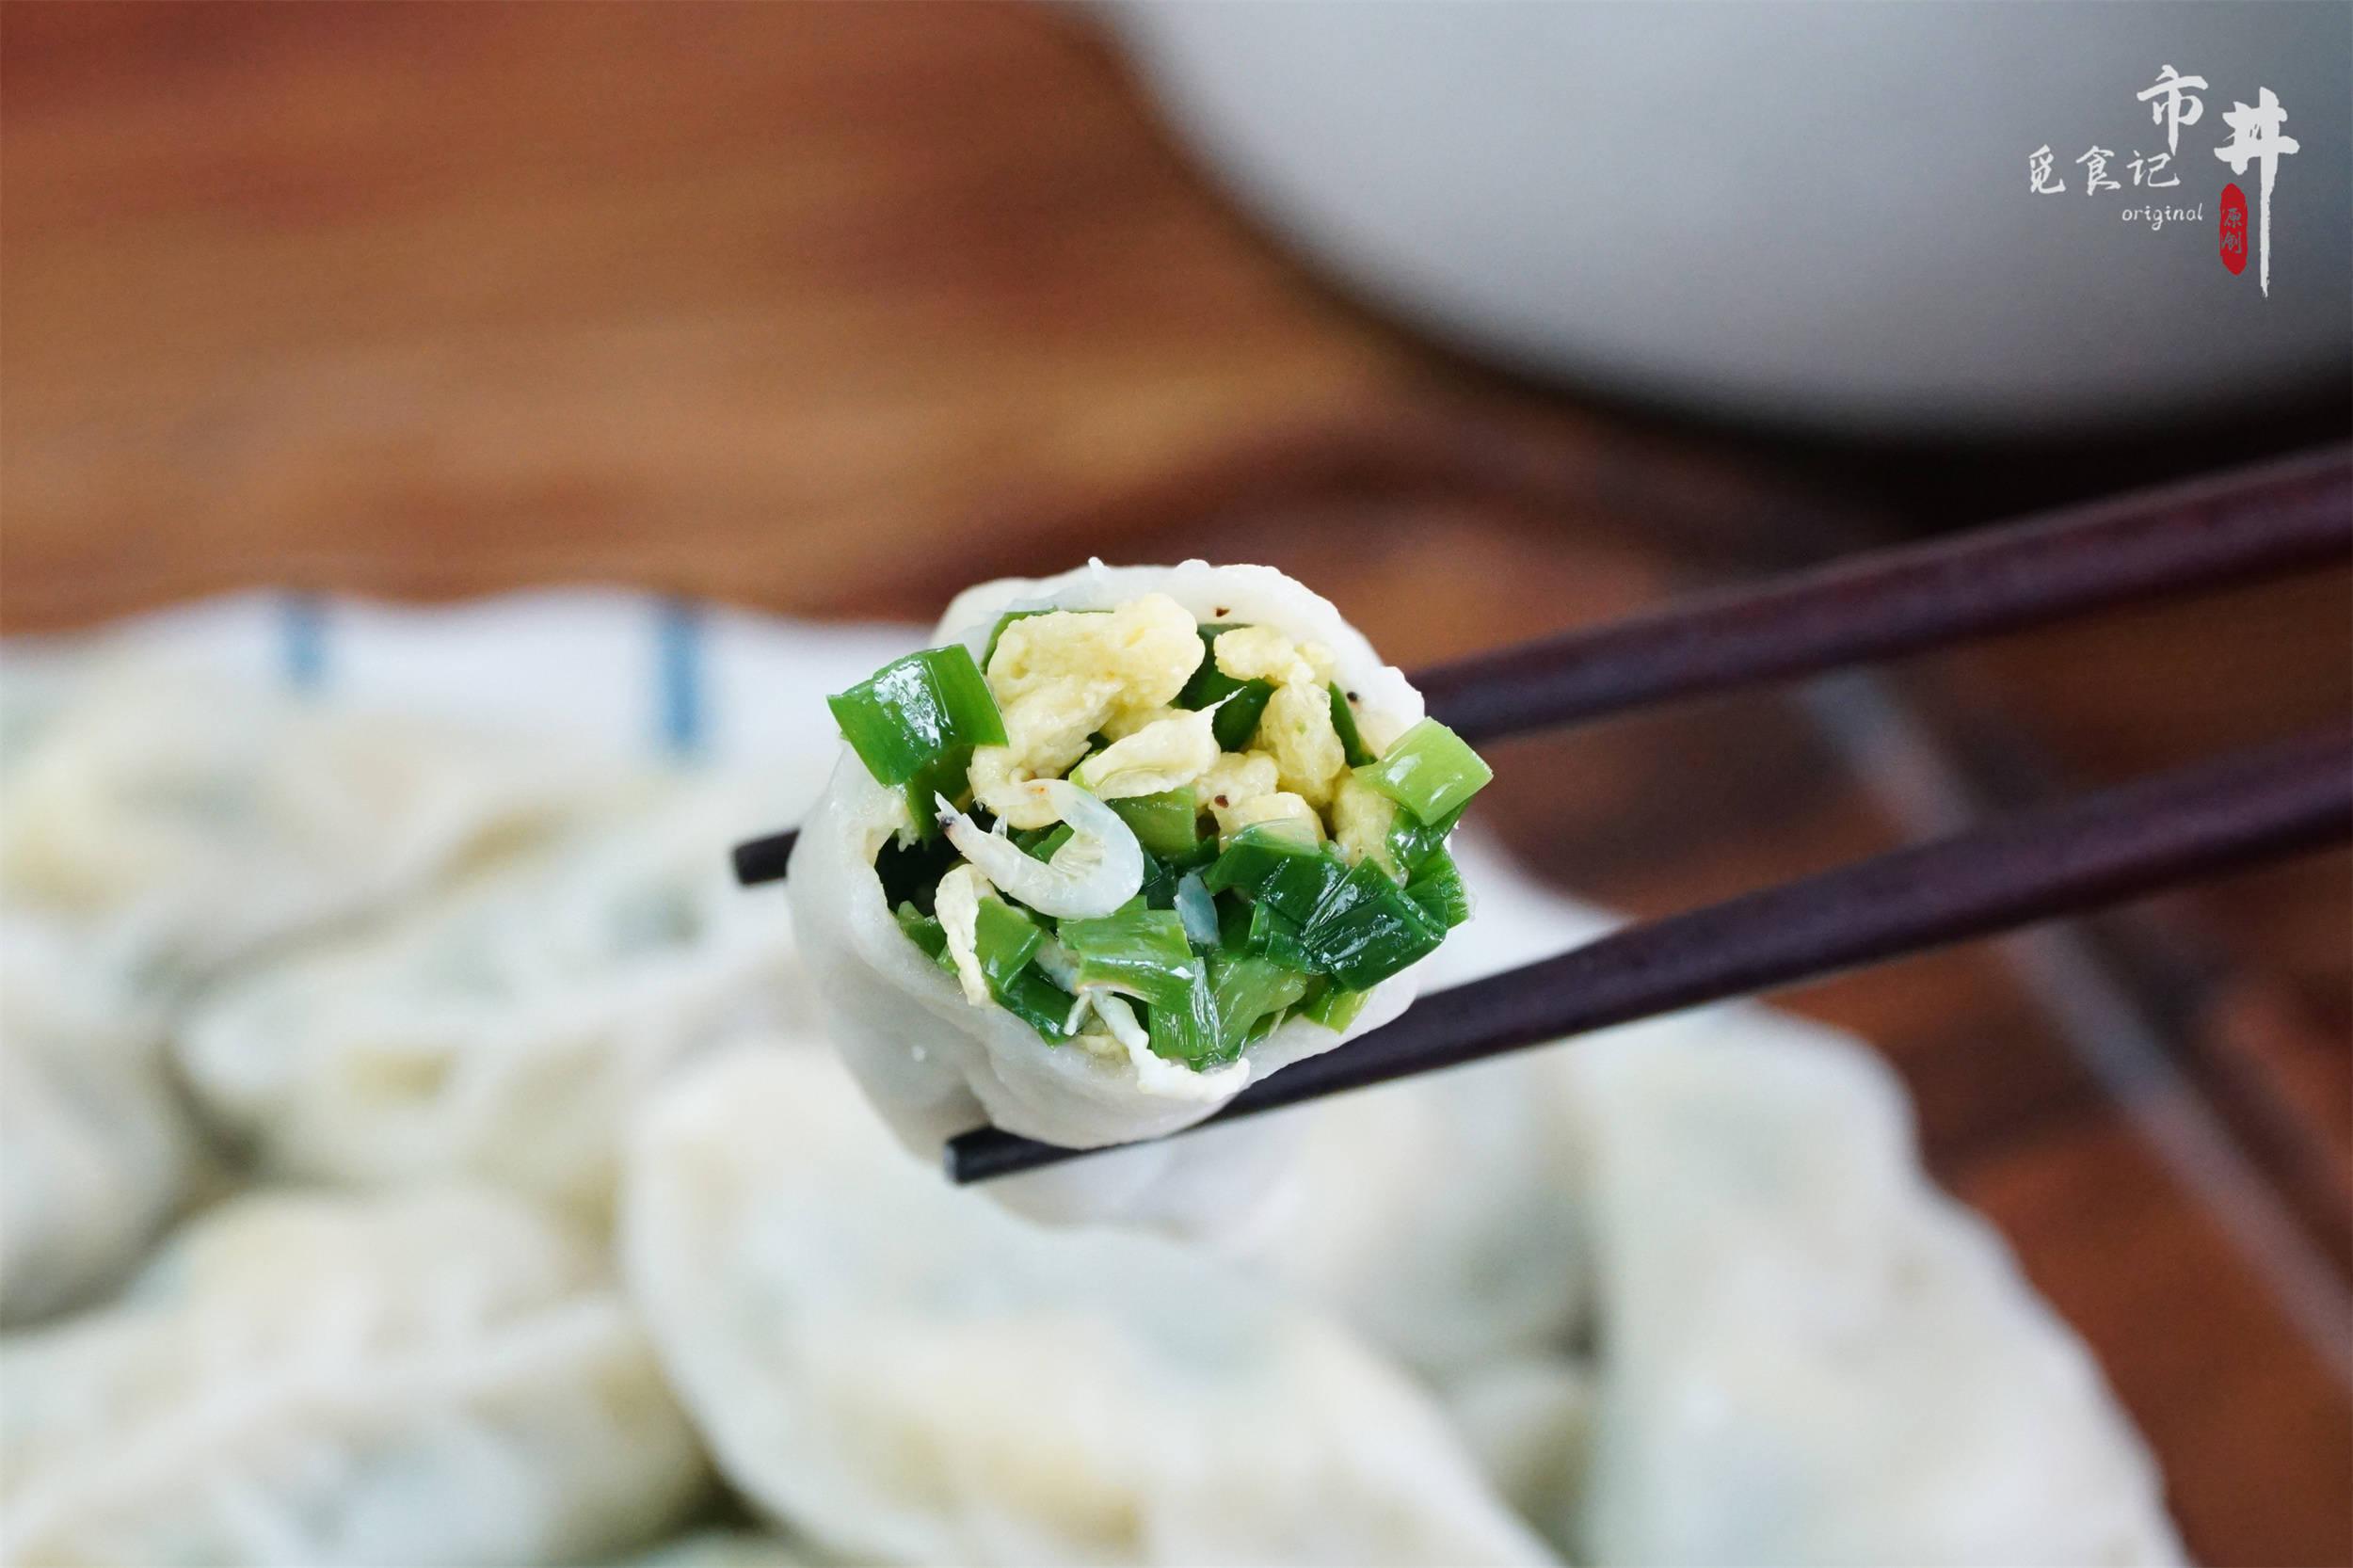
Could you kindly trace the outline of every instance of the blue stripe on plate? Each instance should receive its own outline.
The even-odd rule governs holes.
[[[325,685],[328,664],[328,603],[324,595],[290,590],[280,600],[280,632],[285,677],[296,691],[313,692]]]
[[[703,682],[703,631],[701,607],[690,600],[673,599],[661,601],[657,616],[658,729],[663,745],[674,758],[690,758],[699,751],[704,740]]]

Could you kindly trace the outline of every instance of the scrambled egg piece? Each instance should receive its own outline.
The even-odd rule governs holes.
[[[1220,634],[1214,645],[1219,670],[1237,680],[1268,680],[1277,687],[1261,718],[1255,740],[1273,756],[1279,770],[1281,788],[1318,808],[1330,805],[1339,778],[1347,773],[1345,749],[1331,720],[1328,685],[1333,668],[1332,652],[1317,642],[1296,645],[1272,627],[1247,627]]]
[[[1388,801],[1354,782],[1329,711],[1334,655],[1320,642],[1296,643],[1273,627],[1253,626],[1225,631],[1214,642],[1217,667],[1235,680],[1266,680],[1275,686],[1247,753],[1222,753],[1214,737],[1213,712],[1172,707],[1200,662],[1202,646],[1193,616],[1167,595],[1152,594],[1108,613],[1062,611],[1023,618],[1003,629],[985,676],[1003,713],[1008,744],[976,748],[968,772],[975,800],[1015,828],[1046,828],[1058,820],[1030,781],[1069,774],[1073,782],[1104,799],[1127,798],[1192,786],[1201,808],[1214,814],[1222,840],[1256,824],[1289,823],[1321,842],[1329,809],[1334,838],[1353,859],[1372,856],[1387,866]],[[1112,743],[1096,756],[1086,757],[1091,739],[1099,733]]]
[[[1395,802],[1366,785],[1352,773],[1340,781],[1331,808],[1333,840],[1352,863],[1370,858],[1395,878],[1400,871],[1387,840],[1397,809]]]
[[[1335,657],[1327,647],[1315,641],[1295,645],[1276,628],[1252,625],[1220,634],[1215,645],[1218,669],[1236,680],[1262,679],[1275,684],[1325,684],[1333,678]]]
[[[975,1006],[989,1005],[992,1000],[977,955],[976,937],[980,897],[988,886],[977,868],[961,861],[942,875],[935,892],[935,914],[946,934],[947,945],[967,1001]]]
[[[1120,741],[1160,721],[1185,716],[1192,711],[1169,705],[1122,710],[1105,721],[1097,732],[1109,741]]]
[[[1278,768],[1273,758],[1262,753],[1224,753],[1194,781],[1195,800],[1200,808],[1214,813],[1222,840],[1241,830],[1235,815],[1248,802],[1274,792],[1278,790]]]
[[[976,801],[1015,828],[1045,827],[1057,820],[1035,795],[1018,787],[1037,777],[1058,777],[1085,755],[1091,736],[1123,711],[1157,709],[1172,703],[1201,661],[1203,648],[1193,616],[1166,594],[1150,594],[1108,613],[1056,611],[1008,624],[989,662],[986,679],[1002,712],[1008,744],[976,748],[968,773]]]
[[[1332,722],[1328,693],[1322,685],[1284,684],[1276,689],[1259,724],[1257,740],[1272,750],[1279,768],[1282,786],[1319,809],[1330,804],[1338,780],[1348,776],[1344,746]]]
[[[1071,776],[1072,782],[1107,800],[1159,793],[1193,783],[1220,759],[1222,754],[1213,731],[1214,711],[1176,711],[1124,736],[1083,762]]]
[[[1286,792],[1274,792],[1246,799],[1220,817],[1221,837],[1229,837],[1246,827],[1266,824],[1287,824],[1312,842],[1321,843],[1324,837],[1322,823],[1317,810],[1299,795]]]
[[[1193,783],[1196,804],[1215,817],[1221,840],[1227,840],[1243,828],[1259,823],[1290,822],[1303,825],[1315,842],[1324,838],[1322,822],[1315,809],[1297,794],[1281,791],[1276,760],[1264,752],[1224,753]]]

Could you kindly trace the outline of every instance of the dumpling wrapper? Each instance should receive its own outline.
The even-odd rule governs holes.
[[[2032,1292],[1992,1227],[1936,1191],[1920,1172],[1902,1090],[1877,1057],[1838,1034],[1753,1007],[1727,1007],[1598,1036],[1567,1051],[1588,1173],[1582,1191],[1597,1282],[1601,1374],[1592,1440],[1593,1464],[1561,1528],[1590,1560],[1631,1563],[2169,1563],[2182,1560],[2153,1464],[2081,1342]]]
[[[1581,1490],[1590,1470],[1594,1433],[1597,1372],[1591,1356],[1555,1353],[1509,1356],[1456,1374],[1440,1390],[1449,1415],[1498,1493],[1577,1561],[1566,1529],[1581,1505]]]
[[[1356,1327],[1436,1382],[1506,1357],[1541,1354],[1565,1344],[1584,1326],[1589,1283],[1579,1212],[1577,1156],[1561,1050],[1537,1049],[1346,1095],[1266,1118],[1297,1139],[1296,1152],[1255,1225],[1231,1247],[1286,1284],[1339,1310]],[[1457,835],[1452,851],[1471,897],[1472,917],[1424,967],[1430,988],[1439,990],[1551,955],[1608,929],[1607,917],[1535,887],[1468,828]]]
[[[773,824],[781,780],[764,768],[645,783],[613,821],[582,832],[380,925],[240,976],[203,999],[175,1037],[179,1064],[202,1106],[278,1175],[370,1184],[472,1174],[514,1184],[600,1222],[608,1210],[622,1122],[664,1073],[696,1049],[738,1032],[810,1026],[812,1011],[781,888],[741,888],[728,871],[728,848]]]
[[[1434,1380],[1497,1486],[1581,1560],[1612,1562],[2164,1563],[2180,1560],[2153,1465],[2083,1346],[2025,1285],[1997,1235],[1935,1190],[1920,1170],[1902,1090],[1871,1050],[1839,1032],[1754,1006],[1723,1005],[1327,1100],[1313,1112],[1283,1190],[1248,1256],[1290,1287],[1329,1303]],[[1475,914],[1431,964],[1433,989],[1535,961],[1601,936],[1611,918],[1540,888],[1468,832],[1454,845]]]
[[[212,1211],[173,1239],[117,1304],[51,1329],[0,1339],[0,1561],[168,1568],[220,1563],[556,1563],[622,1551],[660,1536],[705,1494],[710,1475],[695,1435],[664,1385],[632,1310],[608,1281],[598,1250],[517,1197],[492,1189],[450,1188],[366,1199],[282,1192],[248,1195]]]
[[[878,784],[846,746],[824,795],[802,828],[788,879],[804,954],[841,1054],[882,1115],[911,1151],[935,1159],[946,1139],[984,1125],[1070,1147],[1096,1147],[1155,1137],[1200,1122],[1243,1086],[1240,1076],[1213,1084],[1195,1077],[1187,1095],[1144,1086],[1131,1064],[1048,1044],[1003,1008],[970,1006],[957,984],[901,932],[872,865],[904,819],[901,794]],[[1168,594],[1198,620],[1265,625],[1332,649],[1340,683],[1399,729],[1423,716],[1420,696],[1322,597],[1266,566],[1212,566],[1195,559],[1175,567],[1108,568],[1097,562],[1050,579],[1001,579],[961,593],[941,618],[934,643],[966,642],[978,659],[998,618],[1011,609],[1110,609],[1153,592]],[[1065,1218],[1113,1215],[1191,1228],[1208,1215],[1246,1208],[1280,1163],[1279,1136],[1257,1130],[1244,1139],[1219,1132],[991,1184],[994,1193],[1033,1213]],[[1428,960],[1377,985],[1345,1033],[1296,1017],[1244,1052],[1250,1081],[1393,1019],[1413,1000]]]
[[[280,941],[378,910],[466,863],[510,849],[567,818],[583,801],[577,776],[559,757],[440,725],[349,707],[316,707],[285,696],[134,662],[107,664],[66,681],[10,758],[0,790],[0,892],[11,904],[98,930],[142,988],[167,993],[204,980]]]
[[[0,1324],[19,1326],[83,1303],[120,1281],[187,1193],[198,1167],[201,1139],[168,1075],[165,1056],[165,1013],[109,968],[93,942],[64,927],[12,910],[0,913]]]
[[[894,1145],[830,1052],[782,1048],[715,1054],[672,1081],[632,1137],[619,1237],[624,1271],[671,1376],[728,1477],[764,1514],[826,1551],[862,1560],[977,1563],[1478,1563],[1550,1561],[1547,1551],[1486,1487],[1442,1416],[1413,1384],[1325,1316],[1269,1292],[1207,1255],[1156,1238],[1099,1228],[1045,1229],[952,1187]]]

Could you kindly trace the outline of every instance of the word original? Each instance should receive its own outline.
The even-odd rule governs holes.
[[[2201,203],[2196,207],[2162,206],[2128,207],[2121,210],[2121,216],[2126,222],[2144,221],[2153,231],[2161,230],[2168,222],[2205,222],[2205,205]]]

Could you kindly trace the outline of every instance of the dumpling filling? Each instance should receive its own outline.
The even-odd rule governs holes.
[[[1428,718],[1401,729],[1335,682],[1332,651],[1268,626],[1199,622],[1169,595],[1152,592],[1106,611],[1016,611],[999,618],[981,662],[957,644],[903,657],[830,702],[845,738],[878,782],[903,792],[906,820],[873,866],[905,936],[956,979],[968,1004],[1013,1012],[1048,1046],[1068,1045],[1133,1064],[1141,1079],[1165,1087],[1173,1075],[1221,1075],[1248,1047],[1295,1016],[1345,1031],[1371,987],[1433,952],[1469,909],[1446,840],[1491,770],[1457,735]]]

